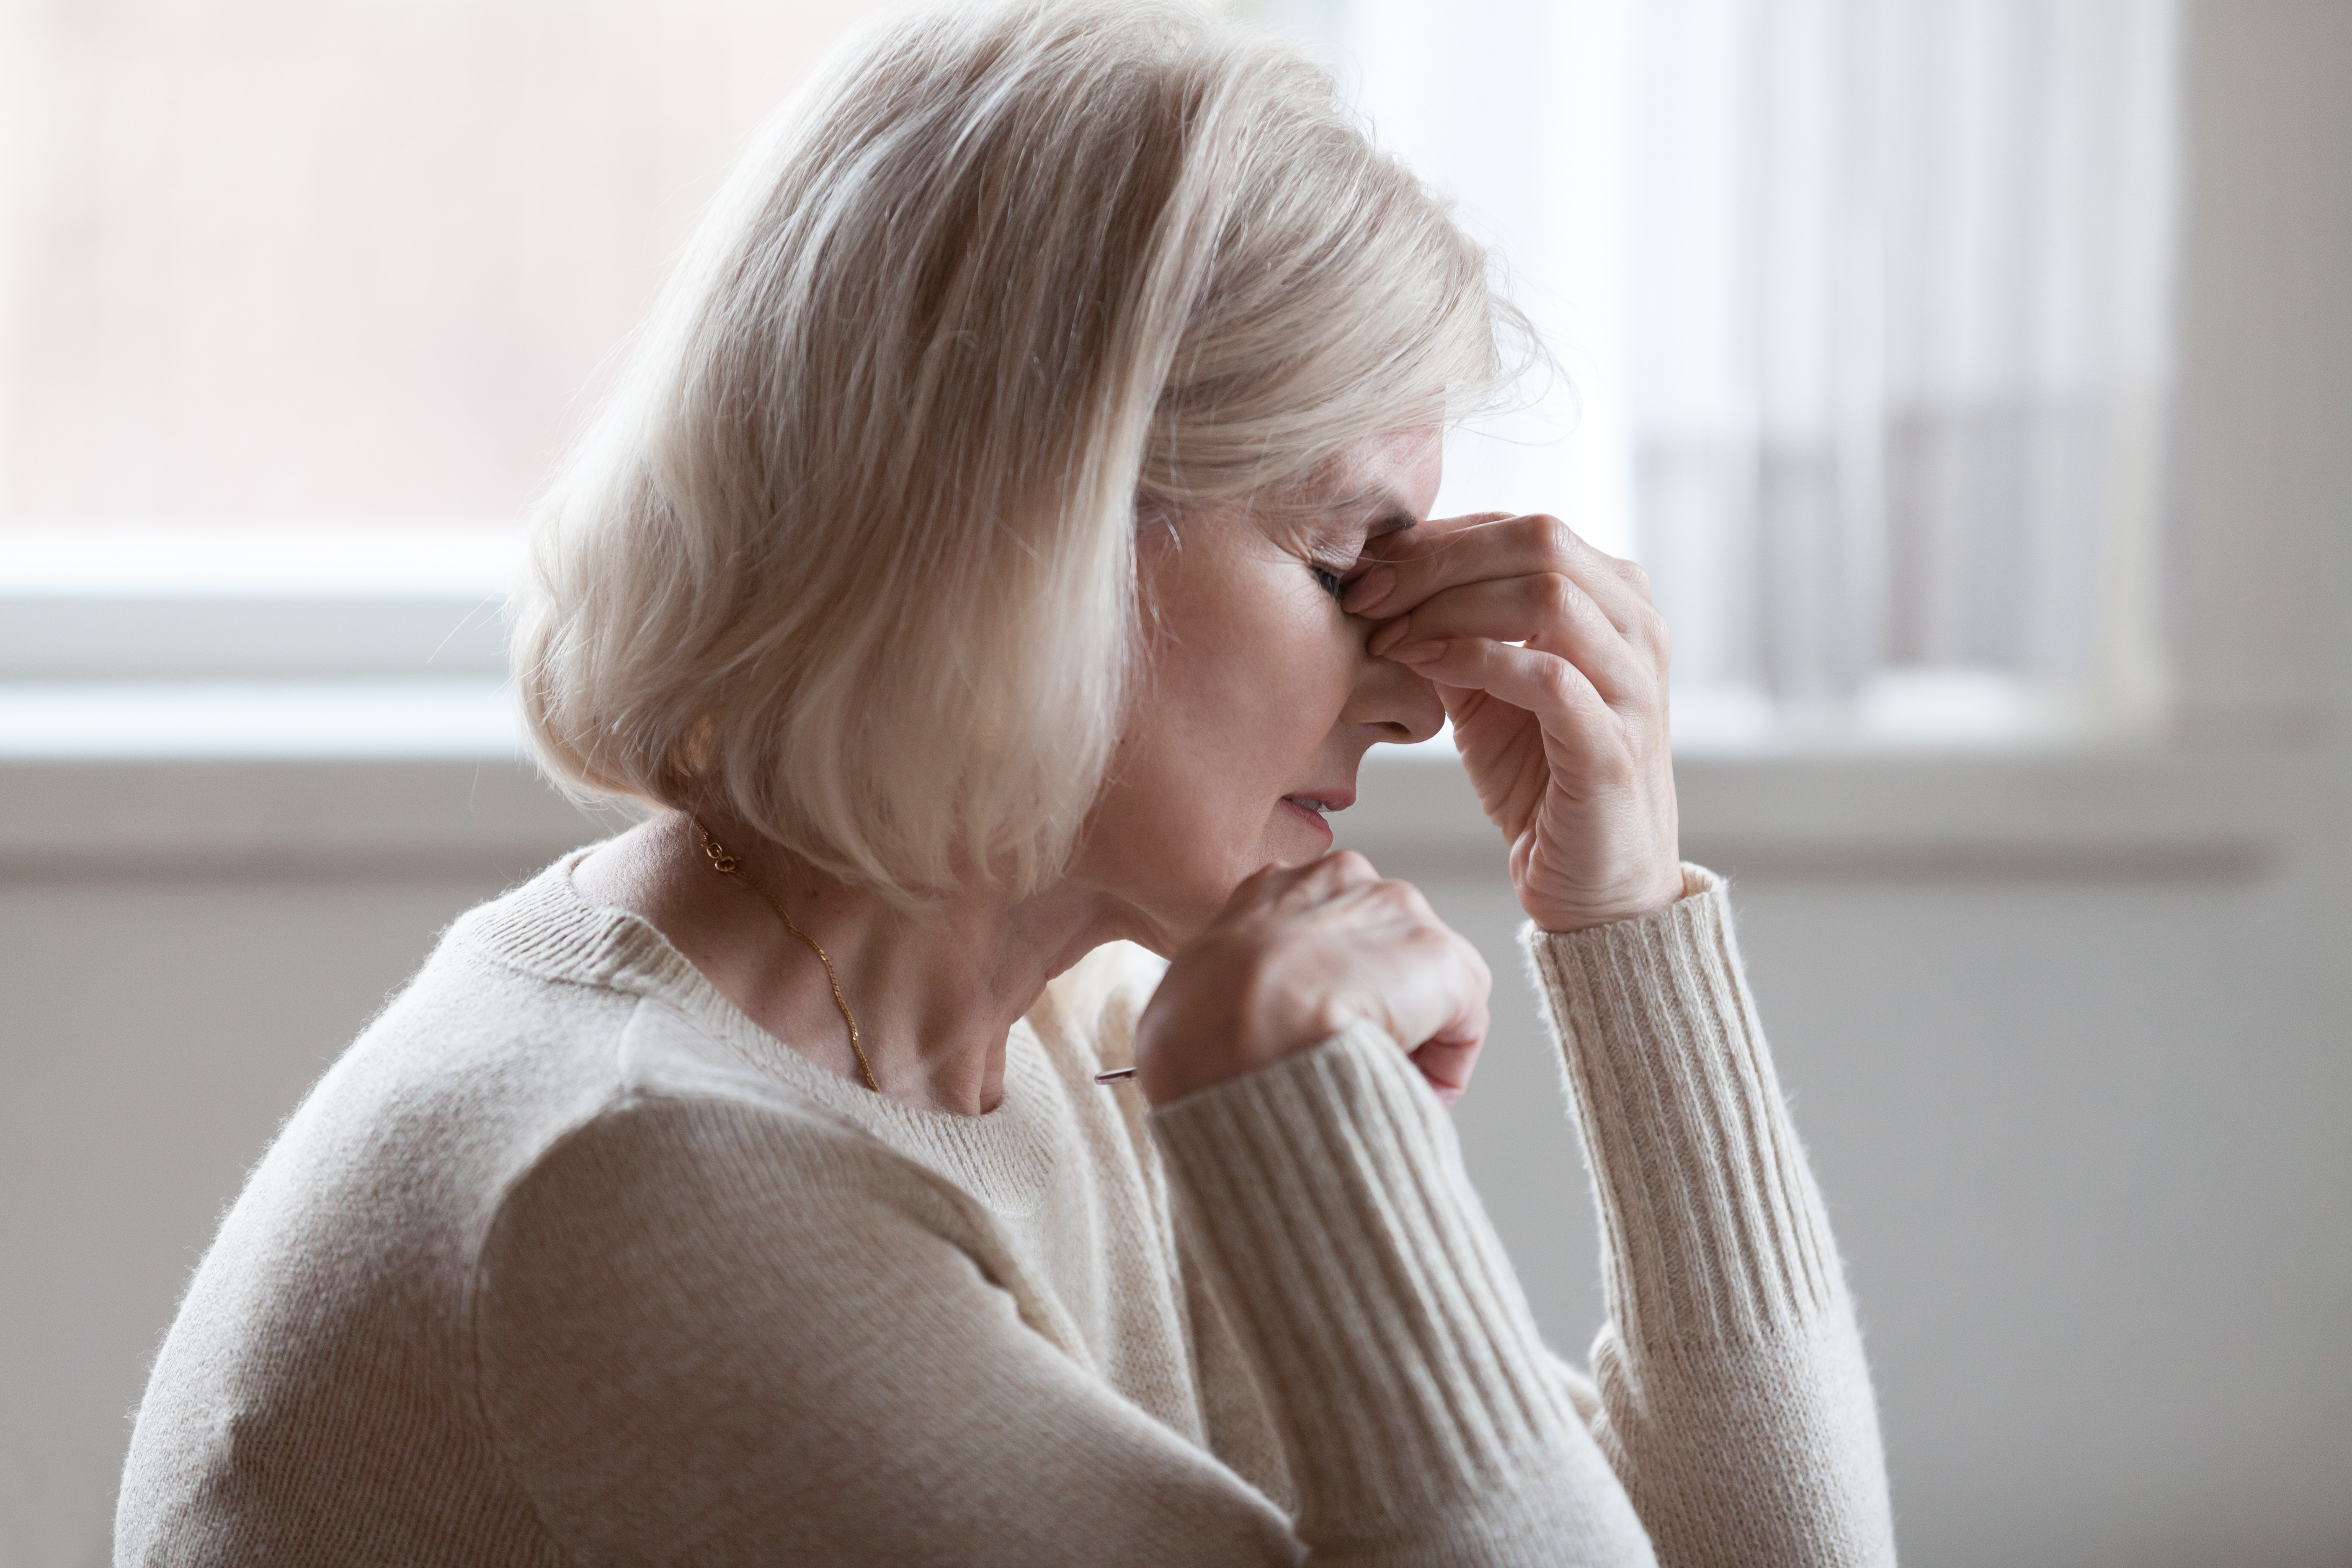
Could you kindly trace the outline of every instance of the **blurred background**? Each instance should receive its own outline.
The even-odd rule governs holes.
[[[1322,53],[1387,143],[1456,198],[1551,350],[1520,403],[1452,439],[1444,507],[1550,510],[1650,568],[1677,630],[1676,739],[1686,854],[1732,874],[1754,983],[1856,1282],[1884,1407],[1903,1552],[1912,1564],[2352,1564],[2352,0],[1263,0],[1242,8]],[[748,132],[875,5],[842,0],[0,0],[0,1568],[106,1562],[112,1492],[146,1365],[219,1213],[285,1113],[458,912],[604,829],[558,801],[521,761],[505,689],[499,607],[532,494]],[[1580,1354],[1601,1316],[1584,1176],[1531,1003],[1512,992],[1462,1123],[1475,1173],[1556,1344]],[[1341,832],[1504,959],[1517,921],[1499,854],[1446,757],[1377,756]]]

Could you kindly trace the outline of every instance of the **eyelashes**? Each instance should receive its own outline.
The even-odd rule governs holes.
[[[1318,584],[1324,591],[1337,601],[1346,590],[1339,573],[1320,565],[1310,565],[1310,570]]]

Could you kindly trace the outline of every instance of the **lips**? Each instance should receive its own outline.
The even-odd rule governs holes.
[[[1328,849],[1336,840],[1328,819],[1330,814],[1345,810],[1355,802],[1355,792],[1351,784],[1325,788],[1313,788],[1281,796],[1279,802],[1280,812],[1311,834]]]
[[[1335,790],[1325,792],[1308,792],[1284,796],[1285,801],[1319,815],[1345,810],[1353,804],[1354,795],[1352,791]]]

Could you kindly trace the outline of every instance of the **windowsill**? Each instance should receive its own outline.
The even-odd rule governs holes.
[[[1914,745],[1678,749],[1675,766],[1685,857],[1732,873],[1843,879],[2237,879],[2259,875],[2285,857],[2323,799],[2326,757],[2315,750],[2203,752],[2148,742],[1999,749]],[[1341,844],[1360,848],[1400,875],[1424,877],[1464,865],[1503,864],[1496,838],[1452,757],[1402,752],[1367,761],[1365,791],[1339,833]]]
[[[0,763],[244,763],[514,760],[524,754],[510,693],[502,679],[421,680],[67,681],[0,683]]]
[[[430,875],[492,865],[511,875],[614,826],[586,816],[540,781],[524,757],[506,692],[496,680],[0,688],[0,878]],[[2237,879],[2256,876],[2291,852],[2294,835],[2318,814],[2327,759],[2316,749],[2199,750],[2151,741],[1998,748],[1884,742],[1685,746],[1676,757],[1683,841],[1688,858],[1739,873],[1850,879]],[[1340,841],[1408,878],[1500,873],[1504,854],[1449,750],[1432,746],[1376,750],[1365,763],[1361,801],[1336,823]]]

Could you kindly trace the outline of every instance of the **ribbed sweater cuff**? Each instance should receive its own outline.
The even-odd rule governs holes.
[[[1549,1375],[1530,1310],[1465,1173],[1452,1123],[1405,1054],[1377,1027],[1359,1024],[1318,1047],[1154,1110],[1150,1115],[1177,1194],[1283,1434],[1306,1528],[1318,1518],[1357,1531],[1448,1512],[1554,1443],[1577,1420],[1564,1385]]]
[[[1555,1027],[1592,1173],[1603,1230],[1605,1281],[1612,1318],[1636,1355],[1807,1334],[1845,1306],[1843,1279],[1822,1206],[1788,1117],[1737,950],[1723,879],[1697,867],[1685,866],[1685,897],[1648,916],[1565,935],[1527,927],[1522,935]]]

